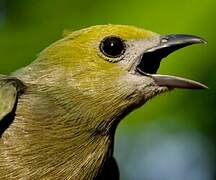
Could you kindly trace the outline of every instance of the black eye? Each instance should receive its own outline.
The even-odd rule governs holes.
[[[121,56],[125,51],[126,46],[124,42],[121,38],[117,37],[108,37],[103,40],[102,41],[100,45],[100,49],[103,54],[108,57],[115,58]]]

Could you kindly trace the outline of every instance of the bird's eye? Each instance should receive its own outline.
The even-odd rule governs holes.
[[[126,46],[124,42],[121,38],[117,37],[113,37],[115,36],[111,37],[107,37],[103,40],[102,41],[100,44],[100,49],[102,53],[106,56],[111,58],[115,58],[119,57],[125,52]]]

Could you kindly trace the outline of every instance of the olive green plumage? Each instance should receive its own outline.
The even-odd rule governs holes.
[[[101,25],[92,27],[72,33],[67,33],[65,37],[44,50],[34,62],[27,66],[8,76],[0,76],[0,127],[1,131],[0,148],[0,179],[86,179],[118,179],[118,170],[115,161],[112,156],[113,152],[114,134],[117,125],[122,118],[134,109],[138,107],[155,95],[170,89],[168,86],[159,86],[151,76],[136,75],[135,68],[141,55],[145,50],[158,44],[160,40],[160,36],[155,33],[129,26],[113,25]],[[99,47],[101,42],[104,38],[111,36],[120,37],[126,45],[124,54],[116,58],[108,57],[102,53]]]

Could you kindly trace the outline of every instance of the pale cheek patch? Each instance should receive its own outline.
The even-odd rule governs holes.
[[[132,96],[135,97],[138,99],[143,102],[145,102],[153,97],[169,90],[171,90],[170,89],[164,86],[165,87],[161,87],[156,84],[152,78],[146,76],[142,76],[134,75],[129,73],[125,75],[120,77],[119,77],[116,84],[120,84],[118,85],[122,87],[118,89],[124,94],[128,94],[128,96],[134,95]]]
[[[156,44],[158,44],[160,40],[158,35],[155,36],[151,38],[138,40],[131,40],[126,42],[126,50],[124,54],[124,56],[120,62],[119,60],[119,65],[124,69],[131,72],[135,70],[136,67],[139,63],[143,53],[148,49],[152,47]]]

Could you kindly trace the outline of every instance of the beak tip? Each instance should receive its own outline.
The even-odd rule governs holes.
[[[195,84],[194,89],[198,89],[203,90],[209,89],[209,87],[204,84],[197,82],[196,81],[196,86]]]
[[[204,90],[209,89],[209,87],[203,84],[202,88],[200,89],[206,89]]]
[[[192,40],[190,40],[194,42],[191,44],[195,43],[193,44],[199,44],[199,43],[203,44],[207,44],[208,43],[206,39],[205,41],[205,39],[198,36],[192,36],[191,34]]]
[[[152,76],[152,77],[159,86],[165,86],[173,88],[177,88],[192,89],[208,89],[208,86],[205,85],[199,82],[198,82],[188,79],[180,77],[167,75],[161,75],[155,74],[150,76]]]
[[[205,39],[201,38],[200,39],[200,43],[204,44],[208,44],[208,43]]]

